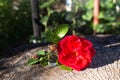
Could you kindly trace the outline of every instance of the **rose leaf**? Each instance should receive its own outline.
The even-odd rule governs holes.
[[[43,50],[41,50],[37,52],[38,57],[39,56],[42,55],[45,55],[47,53]]]
[[[59,65],[60,68],[65,70],[72,71],[72,68],[68,67],[64,65]]]
[[[31,65],[38,63],[40,61],[37,59],[32,58],[30,59],[29,59],[27,63]]]
[[[68,24],[62,24],[60,25],[59,25],[55,31],[55,35],[59,37],[59,38],[63,38],[66,34],[67,33],[69,28]]]
[[[53,40],[54,36],[53,32],[51,30],[47,30],[46,35],[46,39],[49,43],[50,42]]]

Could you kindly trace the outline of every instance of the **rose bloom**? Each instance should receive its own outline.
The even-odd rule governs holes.
[[[93,47],[92,43],[88,40],[87,40],[84,38],[73,35],[72,36],[68,36],[64,37],[61,41],[59,41],[57,45],[58,55],[58,60],[60,64],[70,67],[75,70],[79,71],[85,68],[91,63],[93,56],[94,56],[96,51],[95,50]]]

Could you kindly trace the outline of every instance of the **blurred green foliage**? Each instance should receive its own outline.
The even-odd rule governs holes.
[[[70,14],[67,13],[67,17],[69,21],[71,19],[72,24],[71,25],[73,33],[80,35],[81,34],[85,34],[89,35],[93,33],[93,29],[94,30],[98,33],[109,34],[120,34],[120,26],[119,28],[120,24],[120,1],[118,0],[109,0],[103,1],[105,0],[100,0],[100,8],[99,19],[100,21],[98,25],[94,26],[93,23],[93,12],[94,4],[94,0],[90,0],[86,1],[83,5],[82,1],[81,3],[78,3],[79,0],[74,0],[73,3],[73,8],[72,12],[68,13]]]
[[[29,0],[17,0],[19,1],[15,0],[0,0],[0,50],[9,45],[16,42],[16,41],[18,42],[19,41],[23,41],[27,36],[32,34],[31,17],[31,12],[30,7]]]
[[[41,1],[41,3],[39,7],[40,7],[41,11],[43,11],[44,12],[40,14],[41,18],[41,22],[45,27],[45,28],[47,31],[48,27],[52,27],[51,26],[53,27],[49,29],[51,29],[57,27],[57,25],[61,24],[65,23],[63,24],[68,24],[70,25],[70,29],[73,34],[79,34],[77,35],[86,34],[90,35],[93,34],[93,30],[94,30],[98,33],[113,34],[111,33],[116,34],[116,33],[119,34],[120,32],[120,13],[119,15],[120,11],[120,1],[118,0],[111,0],[103,1],[105,0],[100,0],[100,12],[99,17],[100,23],[94,27],[93,22],[93,12],[94,4],[94,0],[91,0],[87,1],[83,4],[82,2],[77,2],[80,0],[73,0],[73,5],[72,10],[73,11],[69,12],[64,11],[58,12],[52,9],[53,5],[58,2],[58,4],[60,0],[50,0],[52,1],[47,0],[45,1]]]
[[[100,24],[98,26],[99,29],[96,29],[97,32],[106,33],[120,33],[120,13],[119,15],[120,11],[120,0],[106,0],[108,1],[101,0],[100,5],[100,15],[99,13]]]
[[[51,29],[47,30],[47,31],[45,35],[45,39],[44,40],[48,42],[50,42],[54,45],[51,45],[51,49],[49,45],[49,50],[42,50],[38,51],[36,55],[35,55],[30,59],[29,59],[27,63],[30,65],[32,65],[38,63],[39,63],[43,66],[45,66],[49,64],[50,65],[56,65],[59,63],[56,64],[57,60],[58,59],[52,60],[51,60],[54,55],[54,58],[57,57],[55,50],[56,49],[56,45],[60,40],[61,39],[65,36],[68,31],[69,27],[67,24],[63,24],[59,25],[54,31],[49,30]],[[66,69],[64,65],[63,67]]]
[[[105,0],[100,0],[100,15],[99,13],[100,24],[98,25],[94,28],[93,21],[93,4],[94,0],[89,0],[85,3],[77,2],[80,0],[73,0],[73,8],[71,12],[67,12],[64,10],[60,12],[56,11],[54,8],[55,5],[61,3],[65,4],[65,0],[39,0],[40,18],[40,22],[44,25],[44,29],[42,33],[41,32],[41,37],[43,38],[47,37],[44,35],[50,32],[48,31],[53,31],[57,29],[58,26],[64,24],[68,24],[69,28],[69,32],[73,34],[81,35],[85,34],[89,34],[89,35],[93,33],[93,29],[94,30],[98,33],[106,33],[110,34],[114,33],[116,34],[120,34],[120,0],[109,0],[103,1]],[[0,49],[3,49],[4,47],[16,42],[17,41],[22,41],[27,37],[32,35],[32,28],[31,15],[30,4],[29,0],[0,0]],[[45,40],[44,38],[43,40]]]
[[[119,15],[120,11],[120,1],[118,0],[109,0],[103,1],[105,0],[100,0],[100,5],[99,22],[100,20],[99,24],[94,27],[93,22],[93,6],[94,8],[93,4],[94,0],[90,0],[86,2],[84,6],[83,4],[81,7],[81,12],[83,13],[79,14],[83,17],[76,19],[75,18],[76,22],[78,19],[78,22],[75,23],[78,23],[79,21],[80,26],[81,25],[83,21],[84,25],[83,23],[84,27],[86,27],[87,30],[88,28],[89,30],[86,31],[89,31],[90,30],[89,28],[91,27],[91,30],[93,29],[94,30],[98,33],[113,34],[119,34],[120,32],[120,26],[119,28],[120,24],[120,13]]]

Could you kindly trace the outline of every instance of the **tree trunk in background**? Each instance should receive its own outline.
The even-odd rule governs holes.
[[[30,0],[31,4],[31,7],[32,17],[33,31],[34,37],[36,38],[40,37],[40,28],[39,15],[38,2],[38,0]]]
[[[93,34],[96,34],[95,28],[97,24],[98,26],[99,22],[99,17],[98,19],[99,15],[99,6],[100,0],[94,0],[94,10],[93,15],[94,13],[93,18],[94,31]]]

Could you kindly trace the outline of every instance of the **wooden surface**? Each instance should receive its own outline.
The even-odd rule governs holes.
[[[31,46],[27,46],[25,47],[21,46],[12,50],[13,55],[11,56],[9,56],[0,60],[0,80],[120,80],[120,36],[95,36],[97,37],[91,36],[86,37],[86,38],[92,41],[97,51],[97,52],[94,58],[93,57],[93,61],[89,67],[82,71],[74,71],[74,70],[71,72],[64,70],[63,70],[56,66],[54,67],[47,66],[45,67],[44,68],[39,65],[30,66],[26,65],[27,60],[28,60],[31,55],[32,54],[36,53],[38,50],[43,49],[45,48],[43,47],[39,47],[35,48],[31,47],[34,49],[29,48],[27,48]],[[22,49],[22,48],[26,48],[27,49]]]

